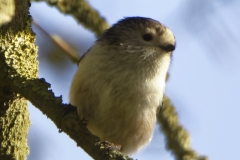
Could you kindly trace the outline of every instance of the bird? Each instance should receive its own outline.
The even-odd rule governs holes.
[[[69,95],[70,104],[77,107],[77,111],[80,118],[87,121],[87,127],[90,132],[98,137],[103,141],[107,141],[120,146],[122,153],[130,155],[140,150],[150,143],[153,136],[154,129],[156,122],[156,115],[159,111],[162,104],[165,87],[165,79],[170,66],[173,52],[176,46],[175,37],[171,30],[158,21],[150,18],[142,17],[125,17],[113,25],[100,36],[81,58],[76,72],[71,83]]]

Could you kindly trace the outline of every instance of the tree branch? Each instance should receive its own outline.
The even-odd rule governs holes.
[[[28,131],[30,124],[28,108],[27,104],[27,100],[20,95],[14,92],[7,87],[8,82],[8,78],[14,77],[15,74],[20,74],[25,77],[30,78],[37,78],[38,69],[37,67],[38,63],[36,59],[37,57],[37,49],[34,44],[35,36],[30,28],[31,18],[28,11],[30,4],[28,0],[16,0],[4,1],[0,0],[0,22],[2,14],[11,13],[11,12],[16,13],[12,17],[10,22],[0,26],[0,147],[0,159],[9,160],[17,159],[20,160],[26,160],[29,152],[28,144],[27,143]],[[12,70],[9,70],[9,66],[11,66]],[[12,14],[8,14],[9,17]]]
[[[55,97],[53,92],[49,89],[50,85],[43,79],[34,79],[28,80],[24,78],[14,77],[9,79],[9,86],[13,90],[19,93],[31,102],[35,106],[43,112],[46,116],[52,120],[59,129],[63,131],[71,137],[77,144],[79,146],[87,153],[93,158],[97,160],[107,160],[105,159],[114,160],[132,160],[120,152],[114,149],[114,147],[109,143],[99,143],[100,139],[89,132],[86,127],[86,124],[80,120],[76,112],[72,111],[65,115],[64,114],[69,107],[73,107],[69,104],[63,104],[61,96],[59,97]]]
[[[42,28],[39,24],[34,21],[31,23],[34,24],[40,31],[41,29],[41,32],[51,39],[59,48],[63,50],[65,54],[69,57],[72,62],[78,64],[79,60],[80,60],[80,56],[76,53],[78,52],[74,50],[76,49],[74,49],[65,41],[58,35],[51,35]]]
[[[55,6],[63,13],[72,15],[74,18],[86,28],[92,30],[90,31],[94,32],[97,37],[101,35],[104,30],[105,30],[110,27],[109,26],[104,18],[100,16],[100,14],[94,9],[84,0],[33,0],[36,1],[45,1],[50,5]]]
[[[166,141],[168,150],[172,151],[177,159],[178,160],[207,160],[207,157],[203,156],[199,156],[190,146],[190,137],[187,131],[179,124],[177,115],[175,109],[175,108],[171,103],[170,99],[168,97],[164,96],[164,109],[157,116],[158,122],[160,123],[161,129],[164,133],[166,137]]]

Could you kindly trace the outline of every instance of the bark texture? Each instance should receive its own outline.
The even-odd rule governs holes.
[[[0,77],[0,146],[0,159],[9,160],[15,159],[20,160],[25,160],[29,152],[27,141],[28,130],[30,125],[29,117],[29,113],[27,107],[27,103],[26,99],[16,92],[9,88],[9,79],[14,79],[16,83],[18,80],[14,78],[18,76],[24,77],[28,79],[36,78],[38,71],[37,52],[37,48],[34,44],[35,36],[31,29],[31,18],[28,12],[30,5],[29,0],[15,0],[15,15],[10,23],[0,26],[0,70],[1,68]],[[5,7],[11,7],[10,5]]]

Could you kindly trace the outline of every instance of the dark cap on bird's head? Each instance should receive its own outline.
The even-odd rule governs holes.
[[[162,50],[170,52],[174,50],[175,48],[176,43],[175,42],[175,38],[172,32],[165,26],[159,22],[155,20],[150,18],[140,17],[127,17],[119,21],[101,35],[98,41],[106,41],[109,43],[107,44],[116,45],[124,45],[124,43],[126,43],[125,45],[131,45],[131,42],[132,43],[144,46],[150,46],[150,44],[153,46],[157,46],[161,48]],[[137,32],[138,34],[135,33]]]

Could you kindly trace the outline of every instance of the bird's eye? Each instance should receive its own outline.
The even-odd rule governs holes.
[[[152,35],[148,33],[146,34],[145,34],[142,36],[143,40],[147,41],[151,41],[153,37],[152,36]]]
[[[165,46],[161,46],[161,47],[164,51],[168,51],[168,52],[176,50],[175,49],[175,45],[171,44],[169,44]]]

